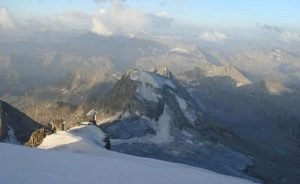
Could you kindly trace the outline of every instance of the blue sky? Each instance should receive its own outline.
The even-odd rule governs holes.
[[[125,3],[130,7],[140,9],[147,12],[154,13],[166,11],[173,18],[182,22],[190,23],[198,25],[209,25],[232,26],[249,26],[254,25],[258,22],[273,25],[287,27],[299,27],[300,11],[300,0],[153,0],[149,1],[133,0],[129,0]],[[0,6],[8,9],[13,14],[17,16],[35,16],[56,14],[74,11],[91,12],[98,9],[104,4],[98,4],[91,0],[0,0]]]

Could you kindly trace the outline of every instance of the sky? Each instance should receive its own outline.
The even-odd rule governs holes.
[[[199,39],[216,42],[225,40],[231,37],[224,32],[224,28],[238,28],[258,29],[267,31],[281,39],[286,41],[293,40],[300,41],[300,1],[298,0],[150,0],[45,0],[0,0],[0,29],[22,27],[22,29],[59,30],[88,30],[103,36],[110,36],[116,34],[130,35],[142,31],[152,33],[170,33],[175,30],[183,30],[183,24],[195,28],[194,30],[190,29],[190,33],[200,31],[197,27],[202,27],[202,33],[199,33]],[[182,26],[182,28],[178,29],[178,24]]]
[[[299,26],[300,10],[300,0],[226,0],[149,0],[129,0],[125,3],[130,7],[140,9],[144,11],[152,13],[165,12],[170,16],[174,17],[174,19],[184,22],[202,25],[209,24],[207,25],[250,26],[258,22],[281,26],[294,27]],[[75,11],[90,12],[94,11],[105,4],[91,0],[0,0],[0,7],[4,7],[14,14],[21,16],[34,16],[49,15]]]

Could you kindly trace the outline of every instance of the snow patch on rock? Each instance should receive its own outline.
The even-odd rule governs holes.
[[[9,125],[8,126],[8,130],[9,128],[8,132],[8,136],[6,140],[3,142],[14,144],[20,144],[20,143],[15,136],[15,132],[13,128]]]
[[[188,106],[187,107],[187,102],[183,99],[179,97],[176,95],[175,94],[176,98],[176,99],[179,105],[182,110],[186,110]]]
[[[157,125],[155,129],[156,129],[156,135],[150,141],[158,144],[163,143],[170,142],[172,139],[170,135],[170,124],[171,118],[169,113],[169,109],[167,105],[166,105],[162,114],[159,118],[156,125]]]
[[[198,119],[197,118],[196,112],[192,109],[188,107],[188,103],[183,99],[174,94],[181,110],[184,114],[184,115],[194,126],[194,122]]]
[[[186,136],[190,138],[194,137],[193,136],[192,134],[184,130],[181,132]]]
[[[158,102],[160,97],[161,99],[162,97],[161,95],[156,93],[154,90],[154,88],[150,86],[145,83],[142,83],[136,90],[137,93],[144,99],[150,101]]]
[[[136,92],[144,99],[150,101],[158,102],[160,98],[162,98],[160,94],[159,94],[157,90],[160,89],[161,89],[165,86],[172,87],[174,90],[175,86],[172,81],[157,74],[152,72],[144,71],[139,71],[137,70],[135,71],[130,72],[130,78],[131,80],[141,82],[141,84],[137,87]]]

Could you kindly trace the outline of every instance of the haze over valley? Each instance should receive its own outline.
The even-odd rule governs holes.
[[[0,159],[7,162],[1,169],[0,176],[5,183],[19,183],[24,180],[33,183],[96,183],[102,181],[109,183],[241,183],[296,184],[300,182],[300,48],[299,1],[270,1],[236,2],[232,0],[221,2],[214,0],[210,2],[189,0],[141,2],[128,0],[50,1],[0,1],[0,142]],[[53,172],[57,166],[51,160],[68,167],[67,179]],[[85,174],[90,176],[85,179],[78,177],[79,167],[94,170]],[[44,162],[42,166],[49,175],[39,172],[35,161]],[[119,180],[112,174],[116,168],[121,175]],[[26,167],[26,173],[19,172],[19,167]],[[35,175],[45,182],[34,180]],[[102,173],[98,182],[97,172]],[[23,163],[22,157],[28,161]],[[172,179],[175,173],[177,179]]]

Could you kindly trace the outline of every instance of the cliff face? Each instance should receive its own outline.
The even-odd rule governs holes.
[[[16,109],[5,102],[0,100],[0,141],[10,142],[23,144],[24,143],[28,141],[32,133],[33,132],[43,126],[34,121],[25,114]]]

